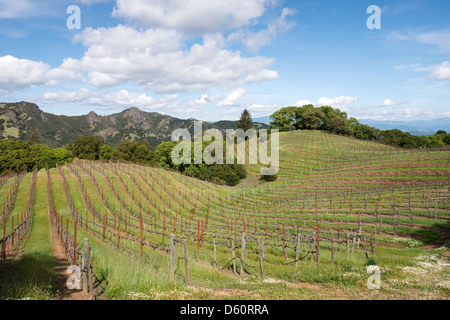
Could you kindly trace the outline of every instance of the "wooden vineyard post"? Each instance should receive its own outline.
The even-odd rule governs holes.
[[[6,214],[5,216],[3,226],[3,234],[2,251],[1,260],[4,260],[6,257]]]
[[[235,242],[236,241],[232,240],[232,251],[233,269],[233,273],[236,274],[236,261],[235,246]]]
[[[142,213],[140,210],[140,242],[141,254],[141,258],[143,255],[143,224]]]
[[[11,233],[12,238],[11,243],[11,248],[15,247],[14,246],[14,232]],[[12,216],[12,232],[14,229],[14,216]]]
[[[317,266],[319,269],[320,265],[320,257],[319,240],[319,228],[320,228],[318,224],[317,228],[316,243],[316,249],[317,253],[316,251]]]
[[[297,243],[296,248],[295,265],[297,268],[298,264],[300,250],[300,246],[301,242],[300,241],[300,237],[298,233],[297,236]]]
[[[335,252],[334,251],[334,234],[332,234],[331,237],[331,255],[332,265],[334,265]]]
[[[367,249],[367,245],[366,238],[364,235],[363,242],[363,248],[367,259],[369,260],[369,255]]]
[[[244,274],[245,255],[245,233],[243,233],[242,236],[241,253],[241,276],[245,275]]]
[[[93,280],[91,267],[92,255],[92,249],[89,244],[88,247],[88,268],[89,284],[89,288],[90,296],[91,300],[95,300],[94,293],[93,284]]]
[[[198,224],[197,229],[197,262],[199,259],[199,249],[200,233],[200,222],[201,221],[197,220]]]
[[[85,237],[83,246],[82,265],[81,267],[82,271],[82,277],[83,291],[86,295],[88,292],[88,272],[87,267],[88,269],[89,245],[89,239]]]
[[[117,245],[118,251],[120,248],[120,218],[118,221],[118,228],[117,232],[118,230],[118,236]]]
[[[172,282],[174,281],[175,271],[175,235],[173,234],[171,235],[170,250],[170,281]]]
[[[64,227],[64,220],[62,214],[61,217],[60,228],[60,239],[61,243],[63,243],[63,239]]]
[[[74,231],[74,235],[73,252],[73,264],[74,266],[77,265],[76,262],[76,258],[77,242],[77,218],[75,218]]]
[[[189,262],[187,256],[187,250],[186,239],[184,239],[183,242],[183,248],[184,254],[185,266],[186,280],[186,285],[189,285]]]
[[[349,234],[347,233],[346,245],[347,257],[348,259],[349,255]]]
[[[352,246],[352,254],[354,253],[356,241],[356,231],[353,231]]]
[[[214,253],[214,262],[217,267],[217,257],[216,242],[216,238],[214,235],[213,239]]]
[[[264,278],[263,266],[262,247],[261,242],[261,238],[258,238],[258,252],[260,264],[260,272],[261,278]]]

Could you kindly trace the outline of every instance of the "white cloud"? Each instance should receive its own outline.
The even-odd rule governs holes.
[[[46,74],[50,69],[49,65],[42,62],[37,62],[25,59],[19,59],[8,54],[7,56],[0,57],[0,87],[3,92],[7,92],[24,88],[34,85],[43,85],[46,81]]]
[[[181,31],[193,35],[202,35],[207,33],[224,32],[229,30],[236,29],[249,24],[252,20],[262,16],[267,6],[274,1],[270,0],[216,0],[212,1],[198,0],[155,0],[151,1],[143,0],[117,0],[117,4],[112,16],[125,18],[134,22],[143,27],[173,29]]]
[[[395,100],[391,99],[387,99],[383,101],[382,106],[391,106],[395,105]]]
[[[257,32],[255,32],[240,30],[229,35],[227,40],[231,42],[236,41],[240,41],[250,50],[254,52],[258,51],[260,47],[270,44],[275,36],[280,32],[286,31],[290,29],[295,26],[295,23],[291,21],[287,21],[287,17],[295,14],[296,12],[294,9],[284,8],[280,17],[279,17],[273,22],[268,25],[268,27]]]
[[[354,103],[358,101],[359,99],[358,97],[342,96],[334,98],[329,98],[325,97],[319,98],[315,105],[326,106],[336,106],[349,105]]]
[[[210,96],[207,94],[202,94],[201,96],[196,99],[188,101],[188,104],[192,106],[202,107],[209,103],[217,101],[220,98],[217,96]]]
[[[225,107],[236,106],[237,102],[242,100],[243,97],[248,91],[241,88],[238,89],[232,92],[224,99],[217,104],[218,107]]]
[[[193,44],[189,50],[182,50],[184,37],[176,31],[159,29],[138,30],[128,26],[120,25],[112,28],[86,29],[74,39],[81,42],[88,48],[81,60],[67,59],[63,65],[67,69],[87,71],[91,84],[99,88],[107,88],[132,82],[141,86],[143,90],[152,90],[157,93],[171,93],[180,91],[203,90],[215,86],[225,89],[235,88],[247,83],[278,79],[278,73],[264,68],[273,63],[273,59],[262,57],[242,58],[241,53],[223,49],[224,41],[222,34],[204,35],[202,44]]]
[[[64,65],[58,68],[51,69],[49,65],[42,62],[38,62],[26,59],[21,59],[8,55],[6,56],[0,57],[0,92],[6,93],[26,88],[34,85],[39,86],[52,86],[59,85],[61,79],[71,79],[79,81],[83,80],[83,76],[74,70],[66,69]]]
[[[332,98],[325,97],[323,97],[319,98],[316,102],[311,102],[308,100],[300,100],[294,105],[297,106],[302,106],[306,105],[311,104],[317,107],[318,106],[329,106],[336,107],[349,105],[354,103],[358,101],[359,99],[358,97],[342,96],[338,97]]]
[[[441,65],[434,70],[430,75],[429,78],[436,80],[450,80],[450,64],[448,61],[444,61]]]
[[[7,19],[11,19],[27,17],[33,15],[36,8],[34,2],[30,0],[17,0],[13,1],[7,0],[0,0],[0,18],[2,19],[6,18]]]
[[[75,2],[85,5],[88,5],[89,6],[96,3],[101,3],[111,1],[109,0],[76,0]]]
[[[450,29],[446,29],[448,30],[442,30],[425,33],[417,34],[416,39],[420,42],[427,44],[435,45],[435,46],[439,47],[440,52],[449,53],[450,53]]]
[[[274,104],[269,105],[257,104],[250,104],[246,106],[246,109],[252,114],[252,118],[267,116],[272,114],[281,108],[278,105]]]
[[[133,107],[137,107],[141,109],[154,110],[167,110],[178,97],[178,95],[167,95],[161,98],[155,98],[142,93],[130,92],[126,90],[122,90],[113,92],[101,92],[93,91],[83,88],[78,90],[70,92],[65,91],[51,92],[46,92],[42,98],[35,98],[49,104],[73,104],[100,108],[117,109]]]
[[[303,106],[313,104],[311,101],[307,100],[300,100],[296,102],[295,105],[296,106],[302,107]]]

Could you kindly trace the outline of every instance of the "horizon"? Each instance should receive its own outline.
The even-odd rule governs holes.
[[[217,0],[208,6],[198,0],[183,3],[168,1],[81,0],[53,2],[49,1],[17,0],[14,6],[0,0],[0,38],[3,44],[0,54],[0,100],[9,102],[32,101],[43,111],[54,114],[76,116],[88,114],[91,110],[100,115],[114,114],[135,106],[145,112],[156,112],[182,119],[194,118],[207,122],[236,121],[243,109],[248,109],[254,118],[268,116],[282,107],[309,104],[339,108],[358,120],[391,121],[411,121],[450,118],[450,23],[446,14],[450,8],[450,4],[439,1],[365,1],[349,0],[344,2],[322,1],[253,0],[246,2]],[[381,9],[379,15],[369,10],[371,4]]]
[[[222,119],[204,120],[199,118],[195,118],[191,117],[187,118],[178,117],[167,113],[156,111],[148,111],[141,108],[135,106],[131,106],[127,108],[115,111],[111,111],[110,113],[99,113],[92,109],[83,114],[71,115],[59,113],[55,113],[43,110],[37,103],[28,101],[24,101],[10,102],[0,101],[0,104],[25,102],[26,103],[35,104],[41,111],[59,116],[72,116],[76,117],[81,116],[86,116],[92,112],[99,116],[108,116],[123,112],[132,109],[137,109],[142,112],[153,113],[157,113],[182,120],[187,120],[191,119],[209,123],[215,123],[223,121],[230,121],[234,122],[239,120],[239,118],[235,119]],[[431,122],[437,120],[450,120],[450,116],[443,116],[443,117],[424,120],[384,120],[362,119],[355,118],[362,123],[369,122],[373,122],[381,124],[398,123],[402,123],[406,124],[420,121],[423,122]],[[266,115],[268,116],[252,117],[255,122],[270,125],[270,119],[270,115]],[[267,118],[269,122],[264,122],[260,120],[266,118]],[[448,129],[446,128],[438,128],[441,129]]]

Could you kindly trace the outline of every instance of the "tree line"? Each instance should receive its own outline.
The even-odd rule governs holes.
[[[366,140],[375,141],[393,146],[404,148],[431,148],[436,149],[443,148],[450,144],[450,134],[442,130],[433,135],[427,136],[416,136],[409,133],[397,129],[389,130],[381,130],[359,122],[356,118],[348,118],[347,113],[329,106],[315,107],[312,105],[305,105],[301,107],[290,106],[283,108],[277,111],[270,116],[271,122],[270,129],[279,129],[280,131],[307,130],[324,130],[334,134],[349,136],[359,139]]]
[[[182,165],[174,165],[170,155],[177,142],[164,142],[157,146],[154,152],[147,141],[124,140],[113,146],[106,144],[102,138],[94,135],[80,137],[71,144],[55,149],[40,143],[35,134],[27,142],[15,139],[4,140],[0,141],[0,176],[12,171],[17,173],[26,170],[31,171],[35,167],[41,169],[47,166],[50,168],[70,162],[74,159],[126,161],[144,163],[173,169],[197,178],[210,181],[219,184],[224,184],[232,186],[238,184],[240,180],[246,177],[246,172],[243,166],[238,164],[208,165],[203,162],[198,164]],[[250,129],[253,125],[250,115],[246,109],[237,125],[244,130]],[[210,144],[205,142],[202,146],[203,150]]]

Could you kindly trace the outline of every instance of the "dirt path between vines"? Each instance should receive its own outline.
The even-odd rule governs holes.
[[[57,275],[56,280],[56,285],[60,291],[60,300],[89,300],[89,296],[85,295],[81,290],[72,290],[68,289],[67,284],[67,279],[72,275],[66,272],[67,268],[71,265],[65,253],[65,248],[61,245],[53,228],[50,228],[50,235],[55,258],[56,258],[56,264],[55,271]]]

